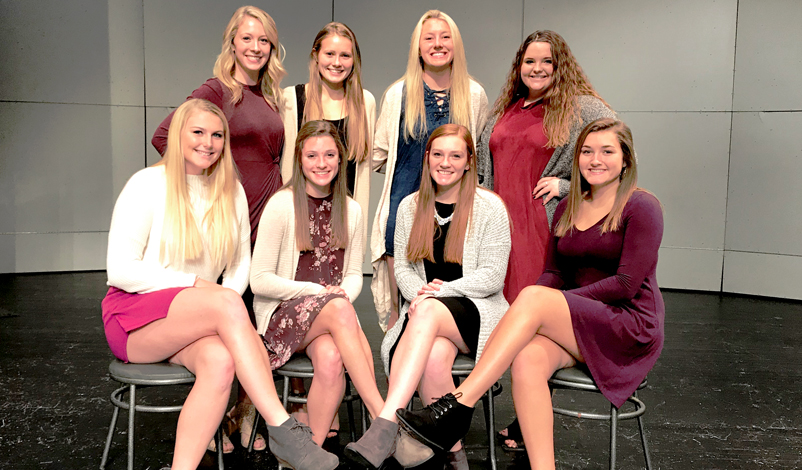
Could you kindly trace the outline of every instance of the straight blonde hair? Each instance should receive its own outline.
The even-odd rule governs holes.
[[[330,122],[324,120],[308,121],[300,128],[295,142],[294,153],[293,172],[290,180],[284,187],[292,187],[295,218],[295,233],[296,243],[299,251],[308,251],[313,249],[312,241],[309,226],[308,196],[306,190],[306,179],[302,168],[303,148],[305,142],[310,138],[327,136],[333,139],[338,151],[338,172],[331,183],[331,190],[333,195],[331,216],[332,238],[332,245],[336,248],[346,248],[349,242],[348,231],[348,218],[347,209],[348,203],[347,172],[347,164],[344,158],[344,148],[336,129]]]
[[[216,60],[213,70],[213,74],[231,93],[230,105],[238,104],[242,97],[242,85],[234,79],[236,64],[233,42],[241,22],[247,17],[251,17],[261,22],[271,46],[271,51],[266,66],[261,69],[258,82],[265,100],[273,109],[280,113],[283,108],[283,96],[280,83],[287,73],[282,64],[282,54],[278,53],[284,49],[279,42],[275,21],[265,11],[253,6],[243,6],[236,10],[223,33],[222,49]]]
[[[223,113],[217,106],[203,99],[190,99],[177,108],[168,131],[167,145],[163,158],[157,165],[164,165],[166,176],[166,190],[164,234],[160,242],[160,259],[162,263],[179,263],[200,258],[206,249],[214,265],[219,268],[227,266],[237,257],[239,249],[240,227],[237,218],[235,200],[239,178],[230,150],[230,137],[228,123]],[[201,221],[195,219],[187,183],[185,160],[181,144],[182,134],[190,117],[203,112],[211,113],[220,119],[224,132],[224,144],[222,152],[217,161],[204,171],[208,188],[207,206]]]
[[[349,161],[361,162],[365,160],[372,149],[368,149],[368,127],[361,76],[361,55],[358,43],[352,30],[342,23],[332,22],[323,27],[316,36],[310,53],[309,68],[309,82],[305,88],[306,98],[306,104],[303,117],[303,122],[324,119],[321,98],[322,81],[318,69],[318,57],[323,39],[334,35],[342,37],[351,41],[352,47],[353,67],[351,72],[344,82],[345,103],[347,120],[345,134],[347,142],[343,142],[346,147],[347,157]]]
[[[445,13],[437,10],[429,10],[421,17],[412,33],[407,65],[405,74],[399,81],[404,81],[406,92],[404,107],[405,124],[404,133],[405,140],[416,139],[426,135],[428,131],[427,127],[424,95],[423,69],[424,65],[420,52],[420,40],[424,23],[431,19],[439,19],[445,21],[450,29],[454,48],[451,69],[451,79],[449,103],[449,122],[471,128],[471,105],[470,82],[472,78],[468,73],[463,42],[458,27],[451,17]]]
[[[441,229],[434,217],[435,211],[436,183],[432,180],[428,156],[434,141],[443,136],[457,136],[465,142],[468,152],[466,169],[460,182],[460,187],[452,221],[446,236],[444,251],[444,261],[462,264],[464,243],[469,230],[469,223],[471,219],[476,191],[478,190],[478,174],[475,161],[475,150],[471,134],[467,127],[455,124],[445,124],[434,130],[427,141],[420,187],[416,197],[417,204],[406,255],[408,260],[413,263],[426,259],[434,263],[434,252],[433,243],[436,233]]]

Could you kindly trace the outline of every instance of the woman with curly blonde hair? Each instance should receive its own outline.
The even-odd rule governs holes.
[[[231,131],[231,152],[239,172],[248,202],[250,225],[252,229],[250,247],[252,252],[255,243],[261,215],[268,198],[282,186],[280,162],[284,140],[284,128],[280,115],[284,105],[280,81],[286,74],[279,53],[281,49],[275,22],[266,12],[254,6],[243,6],[235,11],[223,33],[222,48],[213,69],[214,76],[193,92],[188,99],[199,98],[208,100],[223,110]],[[255,412],[252,405],[243,405],[245,397],[241,395],[239,405],[229,413],[245,436],[249,435]],[[174,114],[169,114],[154,133],[152,144],[163,155],[167,145],[167,132]],[[253,295],[249,287],[242,296],[252,317]],[[257,436],[253,448],[262,450],[267,446],[262,436]],[[224,439],[225,451],[230,453],[233,449],[226,435]],[[247,438],[241,442],[247,446]]]

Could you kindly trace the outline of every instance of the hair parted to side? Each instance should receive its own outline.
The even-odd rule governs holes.
[[[471,134],[467,127],[455,124],[445,124],[434,130],[427,141],[420,187],[416,197],[416,210],[406,254],[408,260],[414,263],[425,259],[434,262],[433,243],[436,231],[440,229],[434,217],[435,212],[436,184],[432,179],[428,156],[434,141],[443,136],[457,136],[465,142],[468,153],[466,169],[462,177],[452,220],[445,240],[444,261],[462,264],[464,242],[469,230],[469,223],[471,219],[476,191],[479,190],[478,175],[475,160],[475,150]]]
[[[178,263],[182,261],[198,259],[205,252],[201,229],[205,234],[210,258],[219,269],[228,265],[238,256],[240,233],[236,211],[235,200],[239,178],[231,153],[229,127],[223,112],[211,102],[201,99],[192,99],[185,102],[176,110],[168,131],[167,146],[162,160],[155,165],[165,165],[166,181],[166,197],[164,227],[164,235],[160,243],[160,261],[167,263]],[[194,216],[187,183],[186,168],[181,142],[183,132],[191,115],[206,112],[220,118],[224,132],[224,145],[220,157],[204,173],[207,179],[209,205],[201,221]]]
[[[332,243],[335,248],[346,248],[348,241],[348,193],[346,172],[347,164],[343,156],[345,151],[336,129],[330,122],[323,120],[316,120],[304,123],[299,131],[295,142],[294,153],[293,172],[290,180],[284,187],[292,187],[295,218],[295,233],[297,248],[301,251],[307,251],[313,249],[310,231],[310,218],[307,201],[306,180],[302,167],[303,150],[304,144],[308,139],[316,137],[332,137],[337,148],[339,160],[338,165],[338,172],[330,184],[333,196],[331,215]]]
[[[555,236],[561,237],[574,228],[581,202],[588,196],[591,188],[589,184],[581,174],[579,163],[582,148],[587,137],[592,133],[609,131],[615,134],[622,150],[623,158],[623,167],[613,206],[600,229],[600,234],[619,230],[623,210],[631,195],[637,190],[637,164],[632,134],[630,129],[624,122],[611,118],[602,118],[591,122],[580,133],[575,150],[570,187],[566,202],[567,206],[556,226],[554,232]]]
[[[551,85],[543,99],[545,110],[543,125],[547,140],[547,147],[554,148],[564,145],[568,142],[572,126],[579,118],[581,112],[576,98],[581,95],[591,95],[603,101],[593,87],[563,38],[555,32],[548,30],[539,30],[529,35],[520,46],[516,54],[502,90],[494,105],[493,114],[500,118],[508,108],[520,99],[528,96],[529,91],[521,78],[521,66],[527,48],[534,42],[542,42],[550,44],[554,70]]]
[[[242,6],[235,11],[228,24],[223,34],[222,49],[216,60],[213,70],[214,76],[218,79],[228,88],[232,95],[231,104],[237,104],[242,98],[242,85],[234,79],[236,64],[233,41],[241,23],[247,17],[252,17],[261,23],[271,44],[271,52],[266,65],[261,71],[258,82],[265,100],[274,110],[280,112],[283,107],[282,93],[280,83],[287,73],[282,64],[282,47],[279,42],[276,25],[271,16],[259,8],[252,6]]]
[[[426,114],[424,101],[423,62],[420,53],[420,40],[424,23],[431,19],[440,19],[447,23],[451,32],[453,47],[453,58],[451,66],[451,80],[449,102],[449,122],[457,124],[470,128],[471,122],[470,102],[471,104],[470,85],[471,77],[468,72],[463,42],[458,27],[451,17],[445,13],[437,10],[429,10],[421,17],[412,33],[407,65],[405,74],[400,80],[405,81],[406,95],[404,106],[405,126],[403,131],[405,139],[417,138],[427,134]]]
[[[324,119],[321,97],[322,82],[318,69],[318,56],[323,40],[331,36],[338,36],[350,40],[352,45],[353,69],[344,82],[345,108],[347,119],[345,136],[347,141],[342,143],[346,146],[347,160],[360,162],[364,161],[372,150],[368,148],[368,126],[361,77],[361,55],[358,43],[352,30],[343,23],[331,22],[324,26],[316,35],[310,55],[309,66],[309,81],[306,87],[306,104],[303,118],[304,122]]]

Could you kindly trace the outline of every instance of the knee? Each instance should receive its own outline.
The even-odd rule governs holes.
[[[224,390],[230,390],[235,374],[235,364],[231,354],[222,342],[218,342],[208,344],[201,349],[198,354],[196,376],[201,379],[208,381],[213,381],[216,386]]]
[[[318,379],[327,384],[334,384],[343,380],[344,374],[344,368],[341,356],[339,351],[333,343],[327,343],[322,347],[318,347],[312,357],[314,369],[314,379]]]
[[[410,324],[421,325],[425,326],[433,324],[437,318],[438,308],[444,305],[441,302],[433,298],[427,298],[419,303],[415,308],[416,309],[407,312]]]
[[[343,329],[355,330],[359,328],[359,324],[356,317],[356,313],[351,303],[347,300],[341,297],[338,297],[331,300],[328,305],[331,317],[334,320],[334,324]]]
[[[228,321],[246,321],[250,322],[247,311],[241,296],[231,289],[224,288],[219,290],[216,294],[215,302],[214,306],[216,311],[221,317]]]
[[[547,381],[554,372],[549,365],[549,359],[545,350],[541,347],[537,345],[530,345],[522,350],[514,359],[511,366],[512,380],[525,381],[535,380],[540,381]]]

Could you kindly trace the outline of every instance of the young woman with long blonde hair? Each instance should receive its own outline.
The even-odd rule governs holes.
[[[374,169],[386,172],[385,180],[371,231],[371,260],[374,269],[371,287],[380,325],[384,331],[396,322],[398,317],[398,298],[393,266],[395,253],[394,238],[397,209],[402,199],[419,189],[424,150],[430,134],[441,125],[449,123],[459,124],[468,128],[473,136],[479,135],[484,127],[488,104],[484,88],[468,74],[463,42],[458,28],[450,16],[438,10],[429,10],[421,17],[413,31],[405,75],[385,91],[380,116],[377,122],[373,153]]]
[[[510,248],[510,224],[504,204],[497,195],[478,186],[478,181],[473,140],[466,126],[447,124],[437,128],[430,136],[425,151],[420,190],[406,197],[399,206],[395,245],[398,249],[395,263],[396,277],[404,300],[399,320],[387,333],[382,343],[382,357],[389,380],[389,389],[384,408],[362,439],[346,448],[346,456],[365,468],[378,468],[391,450],[398,427],[395,411],[409,402],[416,389],[425,404],[454,389],[451,369],[458,352],[480,358],[484,345],[491,332],[509,306],[502,295],[503,281]],[[459,443],[449,447],[451,468],[467,469],[467,456]]]
[[[167,361],[186,366],[197,378],[179,416],[172,469],[196,469],[225,412],[235,372],[268,424],[271,449],[278,459],[297,469],[336,468],[339,459],[316,446],[309,432],[287,415],[273,388],[268,358],[240,297],[248,282],[250,262],[250,236],[247,201],[231,155],[228,124],[222,111],[207,100],[191,99],[177,109],[169,129],[166,150],[162,161],[133,175],[116,202],[109,233],[107,265],[109,290],[101,305],[105,332],[111,350],[120,361],[145,363]],[[222,286],[215,283],[222,273]]]

